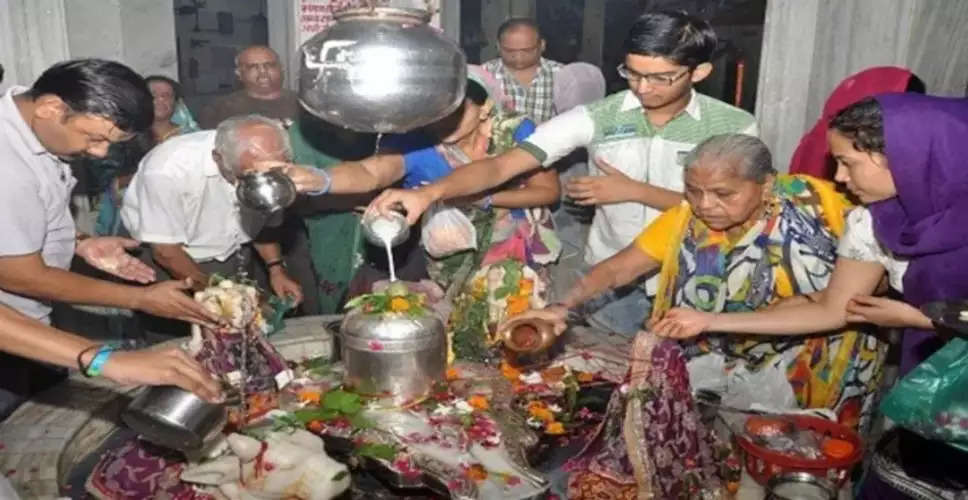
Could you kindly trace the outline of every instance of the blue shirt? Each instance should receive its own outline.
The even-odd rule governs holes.
[[[381,147],[396,151],[402,154],[404,158],[404,168],[403,187],[408,188],[418,187],[424,184],[431,183],[447,175],[453,171],[453,167],[449,164],[443,154],[436,149],[436,142],[433,138],[422,132],[411,132],[411,133],[387,136],[383,138]],[[513,132],[514,143],[520,143],[529,137],[535,130],[536,126],[534,122],[525,118]]]

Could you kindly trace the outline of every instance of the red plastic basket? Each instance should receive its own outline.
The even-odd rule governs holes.
[[[791,420],[800,429],[811,429],[824,438],[833,438],[847,441],[854,445],[854,452],[847,457],[836,459],[827,457],[813,460],[782,454],[756,444],[741,435],[736,436],[737,443],[744,451],[745,466],[749,474],[759,483],[765,485],[774,475],[792,472],[805,472],[827,480],[840,487],[844,484],[852,467],[862,458],[863,452],[862,442],[858,434],[848,427],[819,417],[792,415],[783,417],[784,420]]]

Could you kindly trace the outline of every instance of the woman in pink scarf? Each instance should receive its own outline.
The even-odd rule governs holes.
[[[891,92],[911,92],[924,93],[924,83],[908,69],[891,66],[880,66],[866,69],[850,76],[841,82],[827,99],[821,116],[808,133],[804,135],[793,155],[789,170],[790,174],[807,174],[818,178],[833,179],[834,163],[828,149],[826,133],[829,121],[842,109],[863,99],[877,94]]]

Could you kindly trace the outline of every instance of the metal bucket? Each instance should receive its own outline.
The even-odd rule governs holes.
[[[224,405],[210,403],[190,392],[174,386],[155,386],[143,390],[129,405],[121,415],[122,420],[132,429],[149,441],[164,447],[183,451],[200,449],[207,443],[217,437],[227,423],[227,411]]]

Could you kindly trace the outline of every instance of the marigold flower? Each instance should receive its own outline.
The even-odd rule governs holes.
[[[507,299],[506,311],[509,316],[513,316],[524,312],[530,308],[530,301],[528,297],[514,296],[509,296]]]
[[[466,477],[475,481],[483,481],[487,479],[488,473],[486,469],[480,464],[473,464],[466,469],[465,472]]]
[[[576,374],[576,378],[579,382],[584,383],[590,382],[594,380],[595,376],[593,373],[587,372],[579,372]]]
[[[298,393],[299,400],[302,402],[317,404],[317,406],[320,402],[321,397],[321,393],[318,391],[303,390]]]
[[[548,422],[546,429],[546,434],[559,435],[565,433],[564,425],[560,422]]]
[[[468,404],[474,408],[478,410],[485,410],[489,409],[489,401],[485,396],[478,394],[479,395],[474,395],[468,398]]]
[[[410,302],[406,299],[402,297],[393,297],[390,302],[390,307],[391,311],[396,312],[405,312],[409,310],[411,306]]]
[[[507,361],[502,361],[500,365],[500,369],[503,376],[513,382],[518,381],[521,374],[519,370],[510,365]]]
[[[446,369],[446,380],[451,381],[456,380],[460,378],[460,374],[457,368],[453,367]]]

